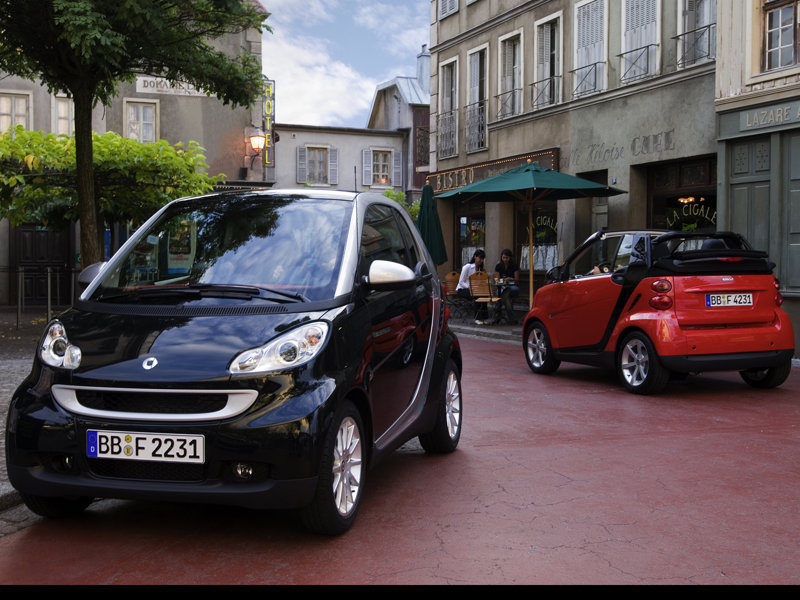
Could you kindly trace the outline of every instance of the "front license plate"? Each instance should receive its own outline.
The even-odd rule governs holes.
[[[706,294],[706,307],[712,307],[741,306],[752,306],[753,302],[751,293],[724,293],[720,294]]]
[[[87,456],[95,458],[107,458],[169,462],[204,463],[204,435],[160,434],[96,430],[88,430],[87,435]]]

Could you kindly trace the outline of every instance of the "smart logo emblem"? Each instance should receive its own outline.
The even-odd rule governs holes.
[[[154,357],[149,357],[143,361],[142,366],[145,370],[150,370],[157,366],[158,362],[156,358]]]

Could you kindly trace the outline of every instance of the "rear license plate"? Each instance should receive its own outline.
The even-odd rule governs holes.
[[[752,306],[753,302],[752,293],[722,293],[718,294],[706,294],[706,307],[712,307],[741,306]]]
[[[96,430],[88,430],[87,435],[87,456],[95,458],[106,458],[169,462],[204,463],[204,436],[200,435],[166,434],[160,434]]]

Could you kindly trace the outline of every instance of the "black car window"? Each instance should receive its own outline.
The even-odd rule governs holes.
[[[582,277],[606,274],[611,272],[614,264],[614,260],[621,237],[618,235],[614,236],[604,235],[586,248],[569,263],[568,268],[570,278],[578,278]]]
[[[396,219],[393,210],[387,206],[374,204],[368,207],[365,214],[361,240],[361,274],[366,275],[372,262],[376,260],[385,260],[399,263],[414,268],[412,264]]]

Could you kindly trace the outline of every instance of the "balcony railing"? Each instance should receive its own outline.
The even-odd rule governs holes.
[[[678,68],[683,68],[697,63],[715,60],[716,56],[716,22],[708,25],[695,29],[673,37],[677,43],[678,57],[677,64]]]
[[[437,151],[439,158],[443,158],[452,157],[457,155],[457,140],[458,110],[450,110],[440,114],[438,120]]]
[[[553,76],[535,82],[530,85],[531,91],[531,105],[534,110],[539,110],[556,104],[560,102],[561,76]]]
[[[516,115],[521,112],[522,104],[522,88],[516,88],[502,93],[496,96],[497,104],[497,118],[500,119]]]
[[[619,55],[620,63],[620,79],[622,83],[628,83],[637,80],[657,75],[657,56],[658,44],[650,44],[645,46],[628,51]]]
[[[601,91],[600,82],[601,82],[604,62],[594,62],[578,68],[571,71],[574,84],[573,87],[573,97],[578,98],[582,96]]]
[[[466,140],[467,152],[472,152],[482,150],[487,148],[487,102],[482,100],[465,107],[466,135]]]

